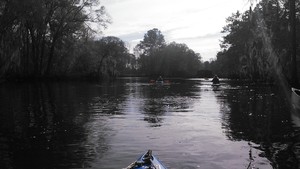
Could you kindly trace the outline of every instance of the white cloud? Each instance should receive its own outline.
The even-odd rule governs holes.
[[[161,30],[167,42],[185,43],[196,52],[201,54],[201,55],[205,61],[215,57],[216,54],[219,49],[219,41],[222,36],[220,32],[225,24],[225,19],[238,10],[243,11],[248,9],[250,4],[249,4],[248,0],[232,0],[228,1],[224,0],[207,1],[201,0],[101,0],[102,3],[112,18],[113,23],[107,27],[109,28],[103,31],[105,36],[116,36],[129,43],[132,49],[143,37],[148,30],[155,28]]]

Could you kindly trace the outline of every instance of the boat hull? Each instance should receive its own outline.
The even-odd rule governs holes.
[[[144,154],[133,163],[127,167],[123,169],[168,169],[153,155],[151,150],[147,150],[149,151]]]

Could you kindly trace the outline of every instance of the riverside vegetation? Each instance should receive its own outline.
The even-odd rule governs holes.
[[[274,69],[279,70],[290,83],[297,84],[297,54],[300,50],[298,42],[300,37],[296,32],[299,28],[299,15],[300,4],[294,0],[285,1],[281,0],[261,0],[252,10],[252,6],[242,14],[238,11],[226,19],[227,24],[223,28],[224,37],[220,43],[220,50],[214,60],[203,62],[200,53],[196,53],[185,44],[174,42],[167,43],[161,31],[156,28],[146,31],[143,40],[134,47],[134,54],[129,52],[124,41],[117,37],[110,36],[106,37],[101,34],[101,30],[106,29],[112,20],[98,0],[2,0],[0,6],[0,79],[64,78],[112,79],[118,76],[147,76],[160,75],[172,77],[177,76],[186,77],[209,76],[213,73],[217,73],[222,77],[246,78],[268,80],[274,77]]]

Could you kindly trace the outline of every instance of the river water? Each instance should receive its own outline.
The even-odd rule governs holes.
[[[278,87],[266,84],[257,84],[223,79],[220,87],[212,87],[209,79],[173,79],[169,85],[154,85],[148,83],[148,79],[142,78],[124,78],[108,83],[83,82],[19,83],[5,83],[0,85],[0,164],[3,169],[76,169],[81,168],[104,169],[119,169],[127,166],[149,149],[170,169],[243,169],[258,168],[263,169],[278,168],[282,169],[299,168],[300,156],[300,132],[288,102]]]

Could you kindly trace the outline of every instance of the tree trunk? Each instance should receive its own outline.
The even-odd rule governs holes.
[[[45,32],[43,35],[41,47],[41,49],[42,47],[40,56],[39,71],[41,77],[43,74],[43,70],[42,69],[44,54],[46,42],[45,37]]]
[[[45,74],[47,76],[51,75],[50,74],[51,67],[54,54],[55,45],[55,41],[57,40],[53,39],[53,41],[52,41],[49,55],[48,59],[47,66]]]

